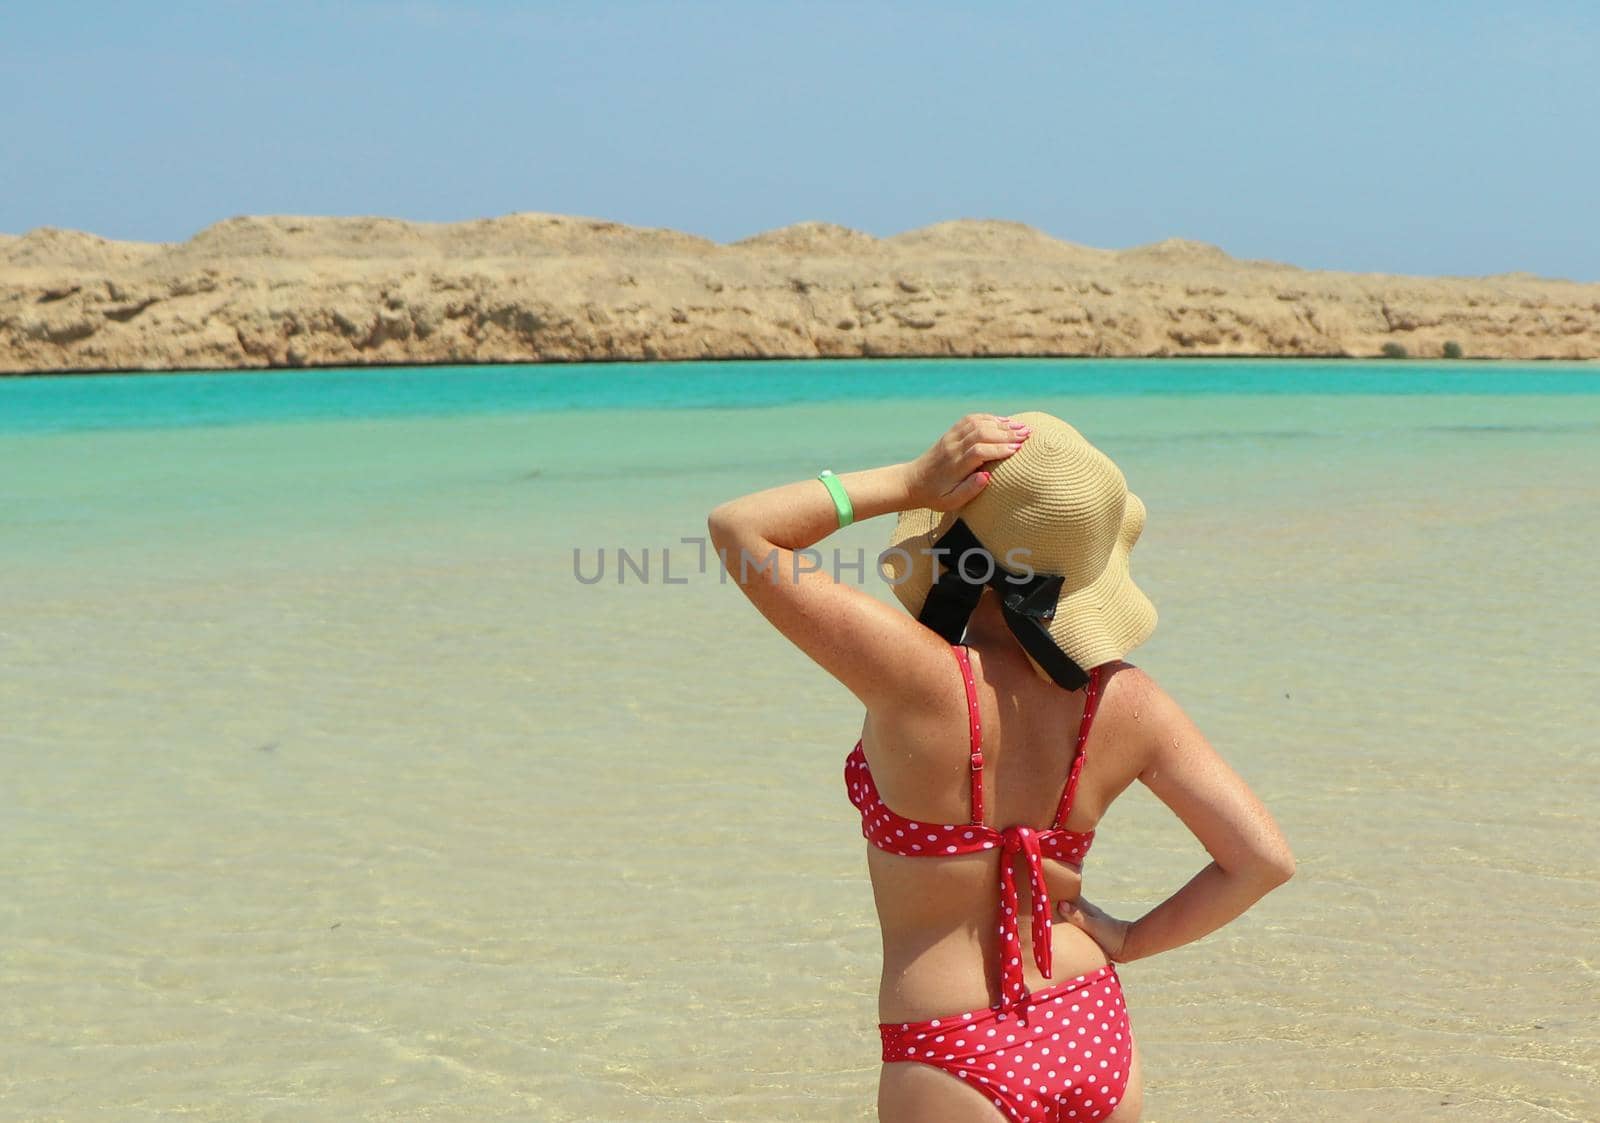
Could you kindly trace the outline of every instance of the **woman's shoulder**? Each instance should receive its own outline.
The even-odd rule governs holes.
[[[1220,758],[1204,733],[1179,702],[1151,675],[1134,665],[1118,662],[1107,666],[1116,668],[1106,683],[1100,712],[1114,728],[1107,733],[1123,749],[1125,761],[1144,778],[1147,769],[1169,767],[1175,755],[1191,760],[1206,756]]]
[[[1126,700],[1134,701],[1159,699],[1172,703],[1171,697],[1154,677],[1142,667],[1124,660],[1112,660],[1098,668],[1102,676],[1102,698],[1109,698],[1113,691]]]
[[[1135,703],[1149,697],[1152,693],[1160,690],[1159,685],[1140,667],[1124,660],[1114,660],[1096,668],[1101,678],[1100,693],[1100,705],[1105,708],[1108,704],[1122,705]]]
[[[1137,665],[1121,660],[1116,660],[1101,666],[1102,683],[1098,714],[1103,717],[1114,715],[1113,720],[1132,734],[1129,740],[1146,743],[1158,740],[1179,723],[1187,720],[1175,699],[1146,671]]]

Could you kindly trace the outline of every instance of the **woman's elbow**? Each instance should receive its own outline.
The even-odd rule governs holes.
[[[1242,853],[1232,856],[1231,860],[1219,863],[1237,883],[1249,886],[1262,896],[1291,879],[1296,869],[1295,859],[1286,844],[1259,843]]]
[[[1261,883],[1265,892],[1283,885],[1291,879],[1296,871],[1296,861],[1288,846],[1284,846],[1262,854],[1252,863],[1252,877]]]
[[[1281,855],[1273,861],[1270,868],[1274,888],[1278,887],[1287,882],[1294,876],[1297,867],[1295,858],[1286,848]]]
[[[732,504],[724,503],[713,509],[707,517],[707,528],[710,541],[715,547],[727,541],[732,532],[733,520],[729,509]]]

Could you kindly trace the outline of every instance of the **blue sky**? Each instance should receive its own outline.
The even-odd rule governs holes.
[[[655,2],[92,3],[57,0],[0,7],[0,232],[61,225],[121,238],[174,241],[235,213],[370,214],[443,221],[537,209],[677,228],[725,241],[804,219],[834,221],[883,236],[950,217],[1007,218],[1089,245],[1121,247],[1178,235],[1217,243],[1234,254],[1324,268],[1469,275],[1514,270],[1600,281],[1600,3],[1582,2],[1098,3]]]

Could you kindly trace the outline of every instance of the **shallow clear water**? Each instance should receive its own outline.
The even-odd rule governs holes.
[[[225,374],[0,382],[0,629],[1,1015],[0,1118],[713,1120],[870,1118],[876,1074],[876,937],[859,833],[839,776],[860,720],[851,700],[696,563],[705,510],[746,489],[912,456],[962,411],[1044,408],[1068,418],[1120,462],[1151,515],[1133,562],[1162,622],[1135,660],[1167,685],[1279,816],[1301,860],[1298,878],[1222,934],[1122,971],[1147,1070],[1147,1119],[1581,1119],[1600,1117],[1600,869],[1592,655],[1600,644],[1593,561],[1600,529],[1600,371],[1474,366],[1471,393],[1401,365],[1039,362],[599,368],[475,371]],[[1086,879],[1091,898],[1127,915],[1157,903],[1206,858],[1160,803],[1134,791],[1106,817]],[[651,555],[650,581],[617,578],[616,549]],[[839,545],[876,553],[888,522],[849,528]],[[587,573],[605,549],[605,581],[575,580],[574,549]]]
[[[1592,394],[1600,391],[1600,369],[1591,363],[1270,361],[1001,359],[980,361],[879,360],[755,361],[334,369],[282,372],[116,374],[0,380],[0,433],[115,428],[177,427],[331,419],[526,413],[568,409],[743,409],[807,403],[957,398],[995,387],[1026,402],[1045,396],[1291,395]]]

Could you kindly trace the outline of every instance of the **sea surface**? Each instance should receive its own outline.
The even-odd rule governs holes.
[[[1220,934],[1122,970],[1147,1079],[1147,1121],[1600,1119],[1600,564],[1600,366],[1545,364],[900,360],[82,376],[0,379],[0,1120],[869,1120],[874,1115],[878,948],[858,822],[840,777],[861,716],[851,697],[778,637],[700,555],[705,513],[722,499],[776,483],[912,458],[963,412],[1044,409],[1065,417],[1119,462],[1150,514],[1132,565],[1162,621],[1133,659],[1164,684],[1276,813],[1299,857],[1298,877]],[[1085,894],[1117,915],[1136,916],[1182,885],[1208,857],[1163,804],[1136,788],[1102,822]],[[876,519],[836,536],[846,557],[875,555],[890,527]]]

